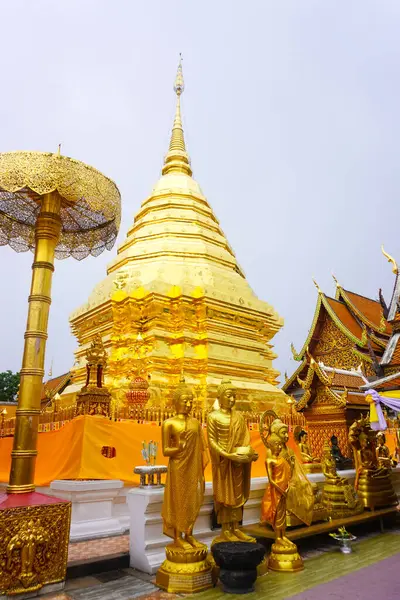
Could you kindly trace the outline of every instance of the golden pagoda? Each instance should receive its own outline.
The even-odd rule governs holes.
[[[170,389],[177,384],[182,372],[196,394],[195,409],[205,411],[214,401],[217,386],[223,377],[229,377],[238,389],[238,406],[244,410],[255,411],[271,408],[278,412],[287,411],[286,395],[277,386],[278,373],[273,367],[274,354],[270,341],[284,323],[272,307],[254,294],[201,188],[192,176],[192,170],[184,139],[180,101],[185,86],[180,62],[174,87],[177,103],[169,148],[164,160],[161,177],[138,212],[124,242],[120,245],[116,258],[109,264],[106,278],[95,287],[87,303],[72,314],[70,322],[79,344],[73,373],[75,387],[83,385],[85,378],[85,352],[95,336],[100,335],[108,355],[106,382],[116,405],[124,405],[132,378],[141,374],[150,380],[150,406],[165,407],[170,401]]]

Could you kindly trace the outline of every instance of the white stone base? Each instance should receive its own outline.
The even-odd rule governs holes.
[[[133,525],[131,540],[131,565],[149,573],[154,573],[164,558],[164,549],[169,539],[162,534],[162,525],[161,510],[163,498],[163,488],[151,489],[142,489],[131,486],[124,487],[121,480],[91,481],[53,481],[50,487],[37,488],[37,491],[72,501],[71,541],[78,541],[128,533],[132,517]],[[260,514],[261,502],[267,482],[266,476],[251,479],[250,497],[244,508],[243,525],[258,523]],[[204,501],[195,528],[196,536],[205,543],[209,543],[217,533],[210,530],[211,515],[213,504],[211,483],[207,483]],[[393,470],[392,481],[396,493],[400,498],[400,465]],[[323,486],[324,478],[323,474],[311,474],[307,476],[312,483],[316,483],[319,487]],[[347,478],[353,482],[355,477],[355,470],[339,471],[339,475]]]
[[[131,520],[130,537],[130,566],[146,573],[152,574],[156,572],[165,558],[165,547],[171,540],[163,534],[163,524],[161,513],[164,489],[155,489],[135,488],[130,490],[127,496]],[[215,534],[210,528],[212,507],[213,509],[212,484],[207,482],[204,501],[199,514],[194,531],[194,534],[199,541],[209,545]]]
[[[86,481],[64,480],[54,480],[50,486],[50,493],[54,496],[71,501],[72,507],[70,541],[78,541],[122,534],[127,530],[119,518],[115,515],[113,502],[123,487],[123,482],[119,480],[98,480]]]

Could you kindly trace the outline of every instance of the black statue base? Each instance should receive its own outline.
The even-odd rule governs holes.
[[[257,567],[263,560],[265,553],[265,549],[263,545],[257,543],[245,542],[221,542],[212,545],[211,549],[215,562],[220,569],[219,577],[223,587],[223,591],[227,593],[244,594],[254,591],[254,584],[257,578]]]

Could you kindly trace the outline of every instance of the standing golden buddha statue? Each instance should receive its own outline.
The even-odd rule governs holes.
[[[283,444],[279,436],[275,433],[270,435],[266,443],[267,449],[266,467],[268,482],[261,505],[261,525],[268,523],[273,527],[275,534],[275,541],[271,548],[271,552],[268,563],[269,570],[295,572],[303,569],[303,562],[297,550],[297,546],[286,537],[286,512],[290,505],[290,497],[288,506],[288,492],[292,475],[290,463],[282,456]]]
[[[157,573],[156,580],[157,585],[168,592],[179,593],[190,593],[200,591],[211,586],[211,568],[207,560],[208,551],[207,546],[197,541],[193,535],[193,528],[203,501],[205,486],[204,470],[207,463],[206,446],[201,426],[198,420],[189,415],[192,408],[193,396],[192,390],[186,385],[183,378],[173,394],[176,415],[163,422],[162,429],[162,445],[163,455],[169,457],[168,469],[162,511],[164,526],[164,534],[173,539],[173,543],[166,546],[166,558]]]
[[[283,457],[289,464],[291,471],[290,485],[288,490],[287,507],[287,526],[303,524],[310,525],[313,519],[314,501],[315,499],[313,486],[308,480],[304,471],[303,466],[297,458],[293,450],[287,446],[289,439],[289,427],[277,417],[271,424],[269,428],[269,435],[275,434],[282,441],[282,449],[281,453]],[[264,421],[264,414],[261,418],[261,426]],[[269,444],[265,440],[262,435],[263,442]]]
[[[225,380],[218,386],[217,395],[219,407],[210,413],[207,420],[207,431],[211,458],[214,502],[217,521],[222,527],[222,533],[212,542],[241,541],[256,541],[251,537],[246,535],[238,528],[243,516],[243,507],[250,495],[251,463],[259,458],[250,445],[250,435],[244,417],[234,409],[236,393],[235,389],[230,380]]]

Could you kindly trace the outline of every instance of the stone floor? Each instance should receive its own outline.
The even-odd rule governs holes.
[[[304,540],[299,543],[299,549],[305,561],[305,571],[294,574],[269,573],[257,581],[256,591],[248,596],[248,600],[342,600],[394,600],[400,598],[400,529],[395,529],[382,534],[372,530],[363,530],[354,532],[358,537],[352,555],[344,555],[339,552],[335,541],[327,536]],[[131,569],[124,569],[67,581],[64,592],[42,596],[43,600],[129,600],[136,598],[143,600],[179,600],[183,595],[168,594],[160,591],[154,584],[154,577]],[[217,587],[195,595],[196,600],[229,600],[236,596],[225,594]],[[120,543],[122,549],[125,536],[121,536]],[[87,552],[92,546],[86,546]]]

